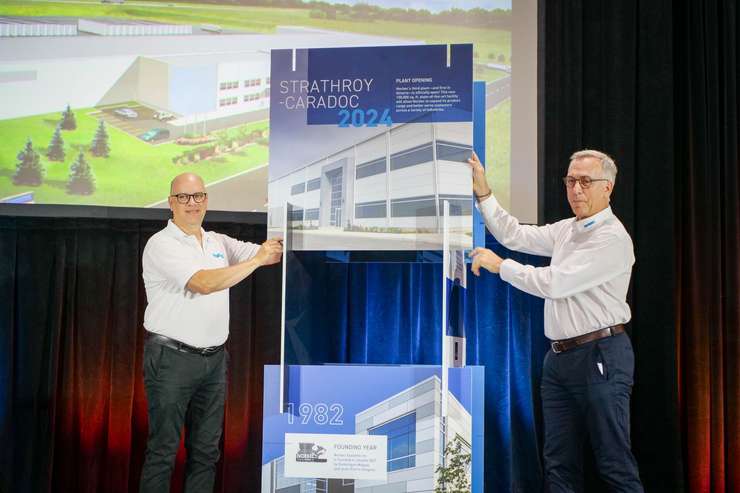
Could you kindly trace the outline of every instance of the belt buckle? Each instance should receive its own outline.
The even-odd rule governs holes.
[[[200,354],[204,356],[209,356],[216,353],[219,349],[221,347],[217,346],[210,346],[212,347],[208,347],[200,348]]]
[[[559,354],[563,352],[563,350],[564,350],[560,341],[555,341],[551,342],[551,348],[552,350],[555,354]]]

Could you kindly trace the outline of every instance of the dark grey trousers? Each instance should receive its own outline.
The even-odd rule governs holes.
[[[549,351],[545,357],[541,390],[545,433],[544,454],[546,490],[551,493],[574,493],[583,491],[583,446],[588,436],[601,478],[607,483],[611,491],[625,493],[644,493],[630,443],[630,398],[633,381],[634,357],[629,337],[623,333],[582,345],[560,354]]]
[[[144,350],[144,381],[148,404],[149,432],[145,460],[141,476],[140,493],[168,493],[183,426],[185,427],[185,443],[187,452],[185,493],[210,493],[213,489],[215,478],[215,466],[220,454],[219,445],[222,432],[228,356],[225,349],[215,354],[207,356],[182,352],[147,341]]]

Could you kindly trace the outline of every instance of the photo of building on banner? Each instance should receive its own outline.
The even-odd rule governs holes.
[[[270,127],[270,161],[268,183],[268,235],[280,236],[286,203],[292,205],[291,224],[294,250],[442,250],[443,201],[450,202],[450,246],[460,250],[472,248],[472,215],[471,172],[467,163],[473,144],[472,109],[473,45],[410,46],[273,50],[271,62]]]
[[[441,370],[439,366],[391,366],[293,365],[289,368],[291,384],[286,412],[278,412],[279,386],[279,366],[267,365],[264,372],[263,431],[261,493],[370,493],[385,491],[398,493],[431,492],[455,472],[466,484],[465,491],[483,493],[484,397],[484,368],[479,366],[449,369],[448,414],[443,418]]]

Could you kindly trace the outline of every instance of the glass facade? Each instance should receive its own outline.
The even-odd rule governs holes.
[[[387,470],[388,472],[415,467],[416,451],[416,413],[411,413],[388,422],[375,428],[368,430],[370,435],[385,435],[388,437]]]

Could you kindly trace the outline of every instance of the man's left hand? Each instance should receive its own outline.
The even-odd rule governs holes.
[[[478,247],[473,250],[470,254],[470,256],[473,260],[471,268],[472,272],[477,276],[480,276],[480,268],[482,267],[492,273],[500,273],[500,266],[503,261],[504,260],[489,249]]]

